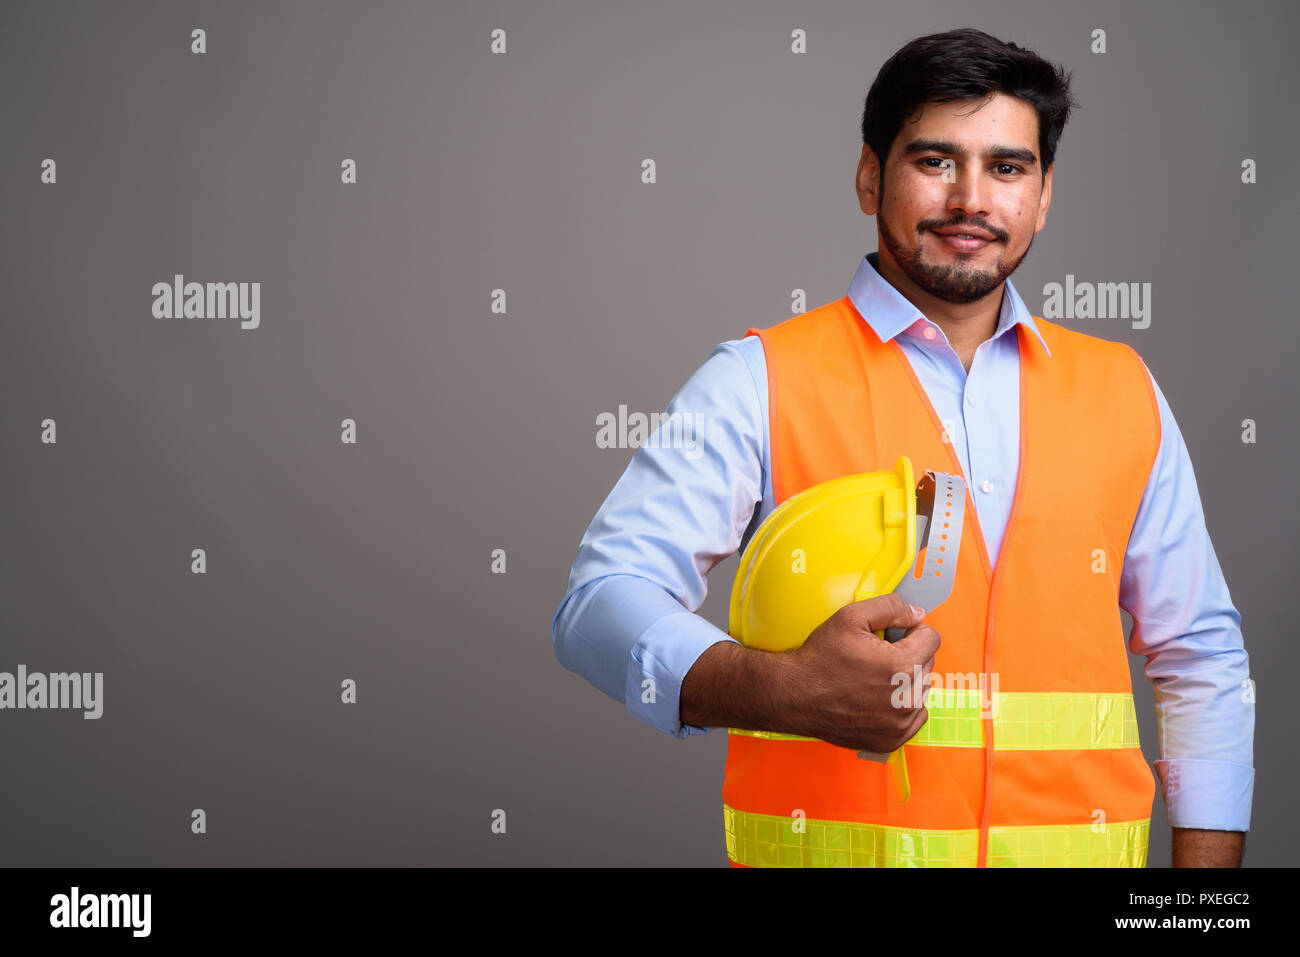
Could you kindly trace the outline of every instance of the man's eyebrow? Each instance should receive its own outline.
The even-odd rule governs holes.
[[[935,152],[965,158],[969,157],[969,151],[955,143],[948,141],[921,139],[914,139],[903,146],[902,151],[904,156],[913,156],[928,152]],[[984,158],[992,160],[1015,160],[1030,166],[1037,165],[1037,158],[1034,152],[1024,148],[1005,146],[995,146],[984,153]]]

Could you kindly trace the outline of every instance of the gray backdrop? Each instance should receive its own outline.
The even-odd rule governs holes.
[[[1293,698],[1297,518],[1287,499],[1297,462],[1294,418],[1296,159],[1294,3],[721,3],[605,3],[5,3],[0,10],[0,283],[3,476],[0,517],[0,670],[104,672],[104,715],[95,722],[71,711],[0,710],[0,863],[22,865],[724,865],[720,802],[725,734],[679,741],[650,728],[555,661],[549,629],[582,533],[633,452],[595,446],[598,411],[660,411],[716,343],[789,316],[791,289],[807,289],[810,308],[840,297],[877,232],[853,193],[862,100],[881,63],[913,36],[971,24],[1071,68],[1080,108],[1061,140],[1049,223],[1013,281],[1038,315],[1048,281],[1152,282],[1153,323],[1065,319],[1069,327],[1133,344],[1163,386],[1190,448],[1212,539],[1239,611],[1258,689],[1255,801],[1247,865],[1295,863]],[[153,318],[151,287],[179,273],[198,281],[261,282],[261,324]],[[1131,657],[1144,751],[1158,757],[1151,687]],[[724,628],[734,556],[716,569],[703,614]],[[1157,796],[1149,865],[1168,866],[1171,837]],[[207,574],[191,574],[191,549],[207,550]],[[807,30],[808,53],[790,53],[791,30]],[[1242,159],[1258,162],[1258,184],[1241,183]],[[639,181],[644,157],[658,162],[657,184]],[[1242,444],[1242,419],[1257,420],[1258,442]],[[344,159],[357,161],[357,184],[339,182]],[[342,419],[357,421],[357,443],[340,442]],[[193,28],[207,30],[207,53],[191,53]],[[1106,30],[1108,53],[1089,52],[1095,28]],[[340,702],[343,679],[357,681],[357,703]],[[192,809],[205,809],[207,833],[191,833]],[[57,421],[57,444],[41,443],[44,419]],[[506,30],[507,53],[489,51],[495,28]],[[40,182],[45,158],[57,161],[57,183]],[[507,314],[490,310],[496,288],[507,290]],[[491,832],[493,809],[507,812],[506,834]],[[507,553],[506,574],[490,569],[495,548]]]

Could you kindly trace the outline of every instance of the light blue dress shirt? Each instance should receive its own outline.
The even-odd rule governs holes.
[[[695,612],[704,602],[709,570],[743,548],[774,506],[769,451],[767,376],[762,341],[749,337],[721,343],[674,397],[665,413],[671,422],[640,446],[586,531],[551,628],[558,661],[625,705],[632,715],[682,739],[711,730],[680,723],[680,684],[700,654],[717,642],[735,640]],[[1152,378],[1162,421],[1161,441],[1124,556],[1119,603],[1135,620],[1128,646],[1149,659],[1144,672],[1154,685],[1161,758],[1155,762],[1171,827],[1247,831],[1252,804],[1254,704],[1239,619],[1208,534],[1191,461],[1166,399]],[[992,561],[996,563],[1010,513],[1019,467],[1019,356],[1016,323],[1041,338],[1032,317],[1008,279],[995,334],[978,346],[968,374],[943,331],[878,274],[874,252],[860,261],[847,295],[883,341],[896,338],[955,445]]]

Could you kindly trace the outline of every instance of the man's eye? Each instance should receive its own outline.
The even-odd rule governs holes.
[[[944,158],[934,157],[927,157],[920,161],[926,168],[933,169],[940,169],[944,168],[952,162]],[[1000,175],[1010,175],[1024,172],[1021,168],[1013,164],[1007,163],[994,164]]]

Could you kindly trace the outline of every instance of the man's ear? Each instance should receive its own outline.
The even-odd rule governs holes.
[[[875,154],[869,145],[864,144],[857,169],[855,183],[861,210],[868,215],[873,215],[878,212],[880,204],[880,167]]]
[[[1054,163],[1047,170],[1044,180],[1037,220],[1035,228],[1035,234],[1044,228],[1047,212],[1050,206],[1052,195],[1052,187],[1054,167]]]

